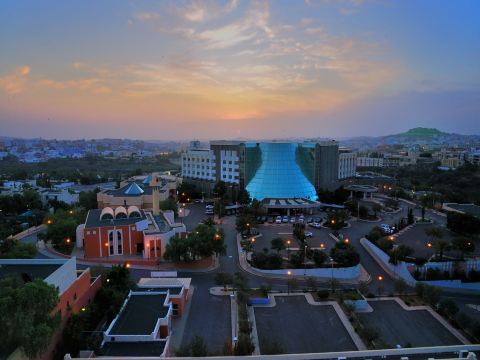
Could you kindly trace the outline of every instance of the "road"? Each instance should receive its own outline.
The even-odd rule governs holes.
[[[183,339],[182,344],[188,343],[194,335],[202,335],[207,341],[211,352],[220,353],[226,337],[230,334],[230,311],[228,298],[222,299],[215,299],[209,293],[209,289],[215,285],[214,277],[217,272],[224,272],[233,274],[237,272],[242,273],[247,280],[250,287],[257,287],[268,284],[275,290],[286,291],[287,285],[286,280],[274,279],[268,279],[245,272],[239,265],[239,256],[236,243],[235,216],[230,216],[222,219],[221,226],[225,232],[226,255],[220,257],[218,269],[205,273],[179,271],[179,277],[191,277],[194,290],[190,312],[187,319],[187,324]],[[349,238],[351,243],[360,253],[361,263],[373,279],[369,285],[370,292],[377,294],[379,286],[387,294],[394,292],[394,280],[385,272],[360,244],[360,239],[368,233],[371,228],[379,224],[359,221],[352,221],[352,227],[341,231],[345,236]],[[193,230],[197,224],[207,217],[204,213],[204,204],[192,204],[188,206],[191,214],[183,219],[188,231]],[[471,295],[460,295],[444,292],[445,296],[451,297],[458,302],[460,308],[475,317],[479,316],[480,312],[469,307],[466,305],[478,303],[478,297]],[[399,213],[387,216],[381,223],[397,223],[401,217],[406,217],[408,208],[413,206],[400,201],[402,209]],[[150,270],[131,269],[131,273],[134,280],[150,276]],[[434,219],[435,223],[441,226],[445,226],[446,219],[427,210],[427,216]],[[420,209],[414,210],[415,216],[420,216]],[[328,287],[328,284],[319,284],[319,287]],[[377,280],[379,276],[383,277],[381,281]],[[300,287],[305,284],[300,281]],[[80,269],[87,266],[79,266]]]

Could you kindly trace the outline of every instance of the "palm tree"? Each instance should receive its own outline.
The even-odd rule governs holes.
[[[434,245],[436,250],[439,254],[440,261],[441,259],[442,261],[444,251],[446,250],[449,245],[448,241],[442,240],[442,239],[444,235],[443,230],[439,227],[430,227],[432,228],[427,228],[425,231],[426,235],[430,237],[432,242]]]

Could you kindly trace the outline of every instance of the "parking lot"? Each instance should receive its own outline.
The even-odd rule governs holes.
[[[293,235],[293,224],[267,224],[256,225],[256,227],[262,236],[256,237],[255,240],[254,247],[255,251],[263,251],[264,248],[270,249],[272,239],[278,237],[283,238],[287,247],[287,241],[290,240],[292,249],[299,249],[299,243]],[[335,242],[329,235],[329,229],[318,229],[307,226],[304,230],[312,232],[312,237],[307,238],[308,245],[313,248],[321,248],[322,244],[324,249],[327,251],[334,246]],[[287,249],[281,253],[285,255],[287,254]]]
[[[393,348],[398,345],[404,347],[441,346],[462,344],[459,340],[427,311],[423,310],[406,311],[396,302],[392,300],[384,301],[373,301],[369,302],[374,311],[370,313],[362,313],[358,315],[363,324],[378,330],[379,337],[385,344],[385,348]]]
[[[357,349],[332,306],[313,306],[308,304],[304,296],[292,296],[288,297],[276,297],[276,307],[254,307],[256,323],[260,344],[260,353],[267,342],[276,341],[281,344],[285,353],[299,353],[345,351],[353,351]]]
[[[435,248],[433,243],[431,247],[427,245],[433,241],[429,236],[428,237],[424,231],[435,226],[436,225],[418,225],[401,234],[396,238],[395,243],[399,244],[403,244],[408,246],[414,249],[414,253],[413,256],[418,257],[430,258],[435,252]],[[453,240],[454,236],[448,229],[442,227],[443,235],[442,240],[446,241],[450,243]],[[444,250],[444,256],[453,256],[455,257],[459,255],[459,252],[455,250]]]

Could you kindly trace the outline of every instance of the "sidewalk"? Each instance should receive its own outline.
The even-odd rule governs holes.
[[[117,258],[113,259],[105,258],[97,258],[85,259],[81,256],[77,256],[73,251],[71,256],[60,253],[52,248],[51,244],[45,245],[43,241],[37,242],[37,251],[46,257],[60,259],[68,259],[75,256],[77,260],[77,264],[91,266],[100,266],[111,267],[115,265],[120,265],[128,263],[132,269],[166,271],[173,271],[194,272],[205,273],[215,271],[219,266],[219,257],[212,257],[200,260],[190,263],[167,263],[167,262],[158,264],[155,260],[148,260],[132,257]]]

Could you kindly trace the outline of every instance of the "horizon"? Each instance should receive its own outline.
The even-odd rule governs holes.
[[[0,133],[11,137],[32,138],[36,137],[70,139],[126,138],[163,141],[188,139],[283,138],[317,137],[328,138],[349,138],[357,136],[387,136],[418,126],[439,128],[448,133],[480,134],[480,43],[480,3],[464,0],[453,2],[424,1],[420,3],[349,0],[334,2],[325,0],[297,2],[240,1],[130,2],[61,2],[50,0],[46,3],[6,1],[0,5],[0,42],[3,50],[0,66]]]
[[[40,140],[53,141],[83,141],[110,140],[124,140],[150,142],[187,142],[196,140],[204,142],[209,141],[220,141],[224,140],[229,141],[279,141],[297,139],[301,140],[318,139],[341,141],[359,138],[377,138],[393,136],[399,136],[411,130],[420,128],[425,129],[432,129],[437,130],[444,134],[450,135],[471,136],[480,136],[480,133],[476,133],[464,134],[456,132],[446,132],[436,128],[427,128],[419,126],[419,127],[409,129],[396,133],[377,135],[363,135],[349,136],[327,137],[324,136],[320,137],[310,137],[304,136],[267,138],[263,137],[251,138],[244,137],[230,138],[202,138],[196,137],[175,139],[145,138],[111,137],[81,138],[69,137],[61,138],[33,137],[10,136],[8,135],[1,135],[0,139]]]

